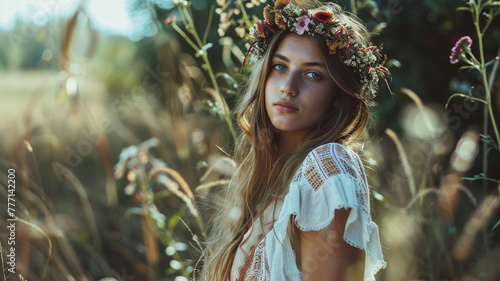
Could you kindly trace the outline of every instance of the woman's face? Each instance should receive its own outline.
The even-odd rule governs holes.
[[[271,60],[271,69],[265,85],[265,99],[267,112],[272,123],[280,132],[299,140],[305,136],[332,107],[334,100],[334,93],[335,85],[328,72],[323,57],[323,53],[313,38],[307,35],[298,35],[293,33],[286,36],[280,43]]]

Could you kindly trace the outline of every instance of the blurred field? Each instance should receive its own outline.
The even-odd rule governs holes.
[[[0,204],[0,239],[5,280],[188,280],[193,273],[217,199],[234,170],[234,163],[227,157],[232,147],[231,120],[222,109],[225,102],[231,110],[246,78],[240,67],[246,41],[237,34],[245,19],[235,2],[220,6],[214,1],[193,0],[189,16],[195,25],[194,31],[214,46],[205,46],[207,53],[194,50],[172,26],[163,23],[166,18],[176,15],[178,26],[193,38],[179,17],[183,10],[172,3],[130,1],[129,13],[136,16],[145,13],[153,20],[142,25],[155,27],[159,32],[135,40],[97,30],[88,17],[88,7],[84,5],[71,14],[42,26],[20,21],[14,30],[0,33]],[[459,66],[449,64],[450,49],[461,36],[474,34],[473,24],[466,12],[457,12],[460,1],[361,1],[338,1],[348,9],[355,2],[358,14],[377,35],[373,40],[384,45],[393,79],[390,83],[395,96],[382,87],[376,102],[362,157],[365,161],[372,193],[373,218],[379,226],[388,268],[377,275],[377,280],[499,280],[500,272],[497,261],[500,256],[500,201],[499,197],[500,159],[498,149],[485,150],[479,134],[484,133],[483,105],[456,98],[445,108],[448,97],[456,92],[467,93],[472,85],[477,98],[483,95],[480,76],[472,71],[459,71]],[[8,272],[8,187],[9,169],[15,169],[16,261],[16,273]],[[496,18],[484,38],[484,54],[489,61],[497,55],[500,29]],[[492,103],[495,116],[500,115],[497,75],[492,78]],[[262,6],[259,1],[243,1],[248,14],[260,17]],[[492,180],[467,180],[483,173]],[[220,20],[224,12],[232,15],[231,20]],[[18,44],[12,44],[13,35],[22,36]],[[479,50],[474,36],[473,52]],[[213,14],[207,4],[214,4]],[[486,70],[492,72],[492,63]]]

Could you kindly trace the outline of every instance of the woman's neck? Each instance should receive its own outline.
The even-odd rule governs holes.
[[[278,150],[278,156],[285,155],[286,161],[288,157],[287,155],[292,153],[298,151],[300,147],[307,139],[310,134],[307,132],[285,132],[283,131],[279,133]]]

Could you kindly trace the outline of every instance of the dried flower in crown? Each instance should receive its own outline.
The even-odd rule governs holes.
[[[283,30],[296,33],[300,35],[305,34],[312,35],[319,34],[325,37],[330,55],[336,54],[340,49],[345,64],[360,76],[360,82],[362,83],[364,91],[373,97],[376,94],[379,78],[383,78],[387,82],[385,75],[390,74],[387,68],[383,67],[383,57],[378,47],[359,43],[356,39],[349,35],[353,30],[345,23],[341,23],[331,11],[301,9],[290,3],[290,0],[276,0],[274,8],[265,7],[263,12],[264,20],[256,22],[249,31],[253,41],[247,53],[254,60],[261,60],[270,40],[276,31]]]

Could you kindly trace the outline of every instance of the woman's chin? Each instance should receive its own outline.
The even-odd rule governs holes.
[[[279,123],[281,124],[273,124],[276,129],[280,132],[292,132],[296,130],[296,128],[295,127],[288,124],[283,124]]]

